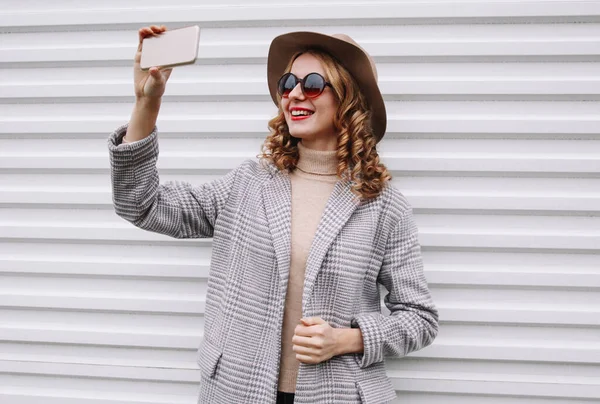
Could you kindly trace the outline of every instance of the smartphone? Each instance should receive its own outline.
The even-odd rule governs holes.
[[[160,67],[170,67],[188,64],[193,64],[197,58],[198,52],[200,34],[200,30],[199,26],[190,26],[190,27],[168,30],[156,36],[143,38],[140,66],[142,70],[147,70],[151,67],[155,66]]]

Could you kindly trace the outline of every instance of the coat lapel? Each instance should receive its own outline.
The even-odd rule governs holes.
[[[331,195],[326,205],[311,246],[306,266],[304,287],[302,301],[302,309],[303,315],[307,308],[307,303],[312,293],[315,281],[326,254],[334,240],[353,213],[359,204],[357,197],[351,191],[352,182],[340,179],[335,185]],[[265,209],[276,257],[280,283],[280,292],[286,293],[289,275],[291,251],[291,184],[289,175],[282,173],[276,173],[263,189],[263,197]]]
[[[302,301],[302,313],[306,316],[307,304],[312,293],[315,281],[326,254],[334,240],[343,227],[349,219],[359,204],[357,197],[351,190],[352,182],[340,179],[336,184],[326,205],[315,235],[310,250],[306,265],[305,280]]]
[[[275,252],[280,283],[280,293],[286,291],[289,274],[290,263],[291,243],[291,183],[288,175],[284,173],[275,173],[270,182],[269,180],[263,189],[263,199],[267,218]]]

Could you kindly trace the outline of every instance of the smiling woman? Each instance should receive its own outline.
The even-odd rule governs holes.
[[[365,95],[360,90],[359,85],[350,72],[329,53],[315,44],[293,54],[278,81],[276,95],[271,91],[272,96],[279,107],[279,114],[269,122],[272,133],[265,141],[261,157],[268,159],[280,169],[292,170],[297,166],[298,152],[296,145],[300,142],[311,150],[335,150],[338,162],[335,170],[340,178],[345,176],[356,184],[352,189],[368,199],[377,196],[391,178],[385,166],[381,164],[375,145],[381,138],[385,129],[385,108],[378,91],[371,101],[380,108],[377,114],[372,113]],[[376,80],[376,69],[371,57],[366,57],[372,70],[371,74]],[[380,129],[376,137],[373,132],[373,120],[380,120],[374,124]],[[342,36],[348,41],[355,44],[348,36]]]
[[[418,232],[408,200],[389,183],[391,177],[379,158],[376,146],[386,131],[386,114],[373,59],[348,36],[297,32],[276,37],[270,47],[268,61],[268,80],[271,96],[280,111],[269,123],[271,131],[264,142],[259,162],[248,160],[223,177],[198,187],[184,182],[160,183],[156,162],[159,155],[156,122],[162,93],[171,72],[154,68],[141,73],[137,54],[134,66],[138,99],[129,124],[117,129],[109,138],[115,211],[140,228],[180,238],[214,237],[206,301],[204,335],[198,351],[201,381],[198,403],[218,404],[243,403],[367,403],[385,403],[397,397],[385,370],[385,356],[402,356],[431,344],[438,332],[438,315],[424,276]],[[380,283],[389,291],[384,300],[391,315],[381,314]],[[165,28],[153,27],[140,30],[140,38],[162,32]]]

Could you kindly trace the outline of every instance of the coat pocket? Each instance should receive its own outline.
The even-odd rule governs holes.
[[[356,382],[356,385],[362,404],[382,404],[389,403],[397,398],[395,391],[391,385],[391,382],[386,377],[386,380],[370,381],[361,380]]]
[[[210,378],[214,377],[222,354],[221,350],[215,345],[209,341],[205,338],[204,338],[197,352],[197,362],[200,367],[202,374],[207,377]]]
[[[356,354],[354,358],[357,370],[356,381],[356,387],[362,404],[382,404],[391,402],[397,398],[396,393],[386,372],[384,362],[377,362],[363,369],[360,368],[360,360]]]

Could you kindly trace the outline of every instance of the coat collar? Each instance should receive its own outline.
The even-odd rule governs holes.
[[[304,315],[307,309],[307,305],[313,290],[314,284],[326,254],[334,240],[359,204],[357,197],[351,190],[352,182],[347,180],[339,180],[335,185],[331,195],[326,204],[310,249],[306,265],[305,280],[302,301],[302,310]],[[289,176],[286,172],[275,173],[263,189],[263,198],[267,217],[275,251],[280,283],[280,292],[285,293],[289,276],[291,245],[291,184]]]

